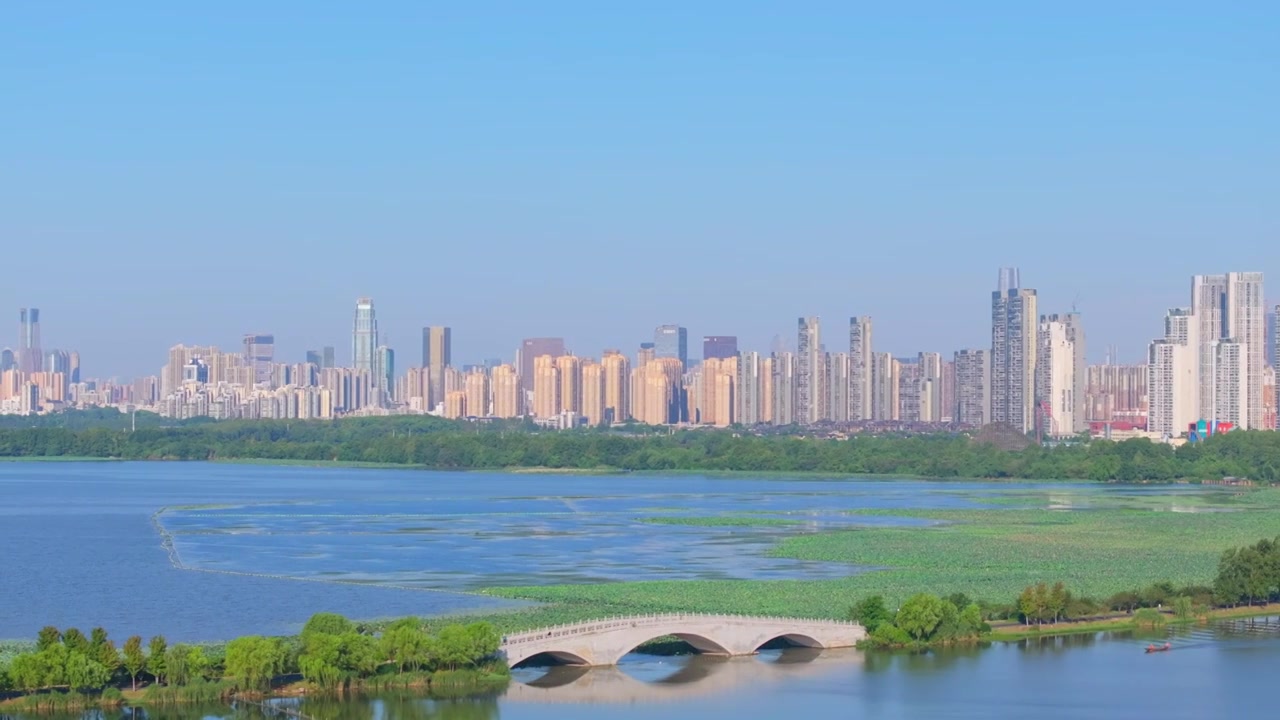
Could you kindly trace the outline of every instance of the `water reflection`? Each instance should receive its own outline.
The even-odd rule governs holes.
[[[553,666],[546,668],[521,668],[514,673],[515,680],[506,692],[505,699],[509,701],[536,703],[579,703],[624,704],[642,702],[675,702],[727,693],[732,690],[749,687],[757,689],[772,684],[790,681],[798,677],[823,675],[836,665],[851,666],[861,662],[864,654],[853,650],[816,650],[805,647],[763,651],[756,657],[729,658],[703,655],[665,657],[631,654],[616,667],[590,668],[567,666]]]

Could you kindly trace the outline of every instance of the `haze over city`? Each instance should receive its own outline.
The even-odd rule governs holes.
[[[1154,17],[1152,7],[1105,7],[1106,22],[1008,3],[932,7],[918,14],[837,4],[804,8],[666,3],[628,9],[582,3],[445,9],[400,2],[373,9],[234,3],[177,12],[160,3],[64,10],[42,5],[7,7],[0,28],[0,89],[13,111],[0,116],[7,172],[0,173],[0,232],[8,251],[0,308],[41,307],[46,347],[76,347],[95,377],[153,374],[177,342],[236,346],[244,333],[273,332],[281,359],[327,344],[346,354],[354,298],[375,297],[386,343],[407,352],[424,325],[450,325],[459,363],[511,356],[521,337],[560,336],[578,353],[633,347],[661,323],[680,323],[693,335],[734,334],[743,346],[767,351],[775,334],[793,342],[795,317],[875,316],[879,347],[901,353],[980,346],[989,339],[989,296],[997,266],[1017,265],[1047,312],[1078,308],[1088,321],[1090,362],[1115,345],[1122,361],[1140,361],[1165,309],[1186,303],[1189,276],[1243,268],[1277,276],[1275,197],[1280,196],[1271,6]],[[15,319],[0,323],[0,345],[14,345]]]

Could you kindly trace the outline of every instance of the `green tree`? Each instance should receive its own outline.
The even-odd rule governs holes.
[[[151,637],[148,648],[148,656],[146,662],[146,669],[153,677],[157,684],[163,683],[166,673],[167,640],[162,636]]]
[[[101,689],[110,682],[111,674],[102,664],[79,652],[69,651],[65,663],[65,675],[66,683],[72,690],[87,689]]]
[[[85,637],[83,633],[76,628],[69,628],[63,633],[62,640],[63,645],[71,652],[76,652],[89,657],[93,655],[90,639]]]
[[[863,626],[870,635],[882,624],[893,621],[893,615],[886,604],[882,595],[874,595],[863,599],[850,609],[850,618]]]
[[[134,635],[127,639],[123,648],[123,666],[130,677],[133,689],[136,690],[137,675],[146,668],[146,657],[143,650],[141,636]]]
[[[230,641],[226,646],[225,668],[227,676],[247,689],[260,690],[265,688],[278,671],[284,656],[283,649],[277,641],[260,636],[246,636]]]
[[[175,686],[183,686],[188,684],[192,679],[188,663],[189,649],[186,645],[177,644],[167,648],[164,657],[164,674],[169,684]]]
[[[1175,616],[1181,621],[1188,621],[1192,619],[1194,615],[1193,603],[1190,597],[1186,596],[1177,596],[1172,603]]]
[[[304,626],[300,634],[304,644],[309,636],[319,634],[338,636],[355,631],[355,626],[351,621],[339,614],[322,612],[312,615]]]
[[[962,637],[976,637],[989,628],[983,620],[980,607],[975,603],[970,603],[960,612],[959,621],[959,635]]]
[[[415,670],[425,664],[429,649],[429,638],[416,618],[406,618],[393,623],[384,630],[379,643],[382,657],[395,664],[399,671],[403,673],[406,669]]]
[[[198,646],[194,646],[187,649],[186,658],[187,673],[190,681],[208,679],[208,675],[213,664],[211,660],[207,655],[204,649]]]
[[[36,646],[37,651],[43,651],[56,644],[61,643],[62,639],[61,632],[55,626],[45,626],[38,632]]]
[[[895,625],[904,631],[913,638],[919,641],[927,640],[937,627],[944,614],[944,601],[933,595],[926,593],[920,593],[913,596],[903,603],[895,618]]]

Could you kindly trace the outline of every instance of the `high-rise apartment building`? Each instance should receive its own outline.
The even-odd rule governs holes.
[[[1069,330],[1069,323],[1055,315],[1041,317],[1038,332],[1037,365],[1037,389],[1039,425],[1046,434],[1059,437],[1071,435],[1077,431],[1077,407],[1076,388],[1078,375],[1083,375],[1083,359],[1078,357]]]
[[[847,353],[840,352],[825,354],[825,375],[823,384],[826,394],[824,405],[825,409],[824,420],[840,423],[846,423],[850,421],[849,411],[851,406],[849,395],[851,389],[850,374],[850,358]]]
[[[1196,316],[1199,342],[1199,399],[1201,411],[1207,420],[1223,420],[1235,423],[1238,429],[1259,428],[1262,424],[1262,387],[1266,348],[1265,314],[1263,294],[1263,274],[1259,272],[1233,272],[1225,274],[1192,276],[1192,309]],[[1243,381],[1222,376],[1226,370],[1218,354],[1226,352],[1227,367],[1236,367],[1235,356],[1240,355],[1239,369],[1244,375]],[[1214,415],[1219,408],[1231,408],[1234,419]],[[1219,387],[1231,393],[1232,397],[1219,399],[1216,394]],[[1220,341],[1230,339],[1236,347],[1220,348]],[[1235,392],[1242,381],[1245,390],[1241,397],[1235,398]]]
[[[655,358],[676,358],[680,361],[682,368],[688,368],[687,329],[677,325],[663,325],[656,328],[654,334],[653,349]]]
[[[990,405],[990,352],[986,350],[965,349],[955,352],[954,361],[956,389],[956,398],[954,421],[970,427],[980,427],[987,424]]]
[[[244,358],[246,365],[252,368],[254,376],[254,382],[258,384],[270,384],[272,377],[272,366],[274,362],[274,336],[269,334],[246,334],[243,338]]]
[[[490,394],[490,379],[488,374],[482,367],[465,374],[464,385],[464,391],[466,399],[466,408],[468,416],[483,417],[489,416]]]
[[[1148,418],[1148,402],[1149,368],[1147,364],[1122,365],[1115,364],[1087,365],[1086,398],[1086,420],[1091,423],[1123,423],[1138,427],[1146,427]],[[1198,394],[1198,385],[1192,377],[1189,381],[1194,385]]]
[[[384,405],[395,400],[394,394],[395,382],[395,357],[393,349],[383,344],[375,348],[374,367],[372,378],[376,398],[375,404]]]
[[[1245,375],[1246,405],[1242,414],[1245,423],[1237,426],[1243,429],[1264,429],[1263,416],[1263,375],[1266,364],[1266,345],[1265,302],[1263,290],[1263,272],[1231,272],[1227,274],[1226,293],[1226,332],[1228,337],[1243,346],[1243,360],[1242,371]]]
[[[1212,419],[1221,422],[1229,422],[1239,429],[1248,429],[1251,410],[1247,367],[1248,363],[1248,350],[1246,344],[1235,339],[1229,338],[1213,342],[1214,365],[1212,370],[1214,378],[1214,405]]]
[[[1184,435],[1189,425],[1201,417],[1202,384],[1200,378],[1202,349],[1198,335],[1202,327],[1202,317],[1196,314],[1192,308],[1174,308],[1166,313],[1164,338],[1153,341],[1149,346],[1147,372],[1148,411],[1147,430],[1169,437]]]
[[[631,396],[630,365],[628,359],[619,350],[606,350],[601,360],[604,391],[604,413],[600,422],[608,424],[625,422],[631,418]]]
[[[521,413],[519,398],[520,392],[518,375],[514,366],[506,364],[500,364],[491,371],[491,388],[493,409],[491,414],[496,418],[507,419],[519,417]]]
[[[789,426],[797,423],[796,408],[796,356],[788,351],[773,354],[771,361],[771,378],[772,390],[770,402],[771,406],[772,424],[776,426]]]
[[[528,338],[523,340],[517,354],[517,362],[516,366],[520,375],[520,381],[522,394],[532,391],[535,383],[534,370],[535,359],[542,356],[559,357],[566,354],[565,346],[563,338],[543,337],[545,338]]]
[[[1070,345],[1071,355],[1061,360],[1070,364],[1069,374],[1071,384],[1069,388],[1070,404],[1070,416],[1071,427],[1060,427],[1059,432],[1064,435],[1081,433],[1088,429],[1086,406],[1087,369],[1085,332],[1080,314],[1075,312],[1045,315],[1041,317],[1041,327],[1046,322],[1060,324],[1066,341]],[[1055,401],[1042,394],[1038,400],[1042,403]],[[1037,354],[1037,366],[1043,365],[1042,359]],[[1066,402],[1065,396],[1058,396],[1057,401]],[[1058,372],[1056,368],[1049,372]]]
[[[848,420],[855,422],[865,422],[873,419],[873,402],[872,379],[873,371],[872,318],[868,316],[855,316],[850,318],[849,339],[849,388],[848,395],[849,401]]]
[[[736,336],[703,336],[703,359],[726,359],[738,356],[738,340]]]
[[[795,380],[795,422],[802,424],[814,424],[822,420],[822,348],[820,334],[820,322],[818,317],[803,317],[798,319],[798,327]]]
[[[1015,268],[1003,268],[1000,273],[999,289],[992,293],[991,407],[990,422],[1007,424],[1021,432],[1029,432],[1035,428],[1035,372],[1038,328],[1037,299],[1035,290],[1017,287],[1018,273]]]
[[[560,385],[559,398],[559,412],[570,412],[582,414],[581,359],[572,355],[564,355],[555,359],[555,364]]]
[[[896,419],[905,423],[920,423],[921,398],[920,393],[923,379],[920,365],[916,359],[906,358],[897,358],[896,363],[898,386],[898,407]]]
[[[899,402],[900,362],[889,353],[874,353],[872,372],[872,404],[873,420],[879,422],[899,420],[900,412]]]
[[[367,297],[361,297],[357,301],[354,317],[352,341],[352,367],[358,371],[368,371],[371,375],[375,373],[376,352],[379,345],[377,321],[372,299]]]
[[[557,356],[542,355],[535,358],[533,362],[533,416],[542,419],[554,417],[561,412],[560,394],[561,390],[560,374],[556,364]]]
[[[930,352],[922,352],[917,355],[918,376],[917,380],[918,388],[916,395],[918,406],[916,414],[918,422],[929,423],[941,423],[944,412],[942,402],[942,378],[943,364],[940,353]]]
[[[324,346],[322,350],[320,369],[330,369],[336,367],[336,352],[334,346]]]
[[[581,363],[580,370],[580,413],[583,417],[587,425],[597,426],[606,423],[605,400],[605,381],[603,364],[588,360]]]
[[[443,397],[445,377],[445,368],[452,366],[451,351],[451,328],[443,326],[431,326],[422,328],[422,367],[428,369],[430,374],[429,384],[432,403],[441,401]],[[469,412],[474,415],[474,408],[470,407]]]
[[[762,359],[759,352],[740,352],[738,359],[736,389],[737,387],[735,417],[737,422],[747,426],[753,426],[765,422],[763,410],[763,398],[764,386],[762,382]]]

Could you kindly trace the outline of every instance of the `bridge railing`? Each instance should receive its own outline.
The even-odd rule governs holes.
[[[664,625],[675,621],[696,620],[703,621],[712,620],[756,624],[792,624],[846,627],[859,626],[857,622],[814,618],[701,613],[664,613],[629,616],[616,616],[610,618],[551,626],[505,636],[502,643],[503,647],[551,639],[591,634],[622,628]]]

